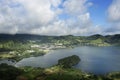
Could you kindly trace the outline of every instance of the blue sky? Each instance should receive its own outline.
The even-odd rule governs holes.
[[[112,0],[105,0],[107,1],[103,0],[89,0],[87,1],[92,3],[92,6],[87,10],[90,12],[91,16],[91,18],[94,24],[95,22],[96,26],[97,24],[102,25],[107,25],[108,24],[107,21],[107,10],[112,2]],[[62,14],[58,17],[60,17],[60,19],[66,19],[70,17],[68,14]],[[61,4],[60,7],[61,8],[63,8]],[[64,1],[66,0],[62,0]]]
[[[100,34],[104,35],[113,34],[120,34],[120,4],[120,0],[0,0],[0,33],[7,33],[11,34],[22,33],[32,34],[47,35],[70,35],[68,34],[77,35],[87,35]]]
[[[91,1],[93,4],[94,5],[90,8],[89,9],[91,16],[91,18],[95,24],[105,25],[109,24],[107,22],[107,10],[111,4],[112,2],[112,0],[88,0]]]

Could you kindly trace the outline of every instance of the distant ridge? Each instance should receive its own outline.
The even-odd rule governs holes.
[[[22,35],[29,36],[52,36],[50,35],[45,35],[33,34],[25,34],[27,33],[23,34],[25,33],[17,34],[10,34],[4,33],[0,33],[0,36],[6,35],[11,36],[18,36]],[[100,34],[95,34],[91,35],[86,37],[90,37],[91,36],[91,37],[98,36],[104,36]],[[115,34],[111,35],[105,35],[105,37],[110,36],[120,36],[120,34]],[[70,34],[68,35],[60,35],[57,37],[62,36],[75,36]]]
[[[98,43],[96,44],[102,43],[106,43],[111,44],[120,45],[120,34],[108,35],[102,36],[104,35],[97,34],[89,36],[79,36],[69,35],[55,36],[42,35],[28,34],[13,34],[15,35],[9,34],[0,34],[0,41],[6,41],[10,40],[15,41],[24,41],[25,42],[29,40],[37,40],[43,42],[49,42],[47,43],[54,41],[52,42],[62,40],[63,41],[67,41],[75,44],[80,43],[88,43],[86,42],[91,43]]]

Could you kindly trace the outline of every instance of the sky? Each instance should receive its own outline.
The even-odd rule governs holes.
[[[15,34],[21,34],[19,33],[25,34],[29,34],[48,35],[56,36],[63,35],[67,35],[86,36],[96,34],[108,35],[119,34],[120,34],[120,0],[0,0],[0,33]]]

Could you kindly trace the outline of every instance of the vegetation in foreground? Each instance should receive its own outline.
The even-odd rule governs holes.
[[[81,71],[79,69],[67,68],[62,68],[64,67],[58,65],[56,66],[52,66],[54,67],[43,69],[45,68],[40,68],[24,67],[18,68],[5,64],[1,64],[0,67],[0,80],[120,80],[120,72],[109,73],[109,74],[101,76],[102,75],[97,75],[85,73]]]

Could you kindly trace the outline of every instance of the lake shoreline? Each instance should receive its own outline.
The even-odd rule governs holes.
[[[51,50],[50,53],[47,53],[42,56],[32,57],[32,59],[37,59],[37,57],[39,61],[39,57],[43,57],[44,56],[49,55],[53,56],[53,55],[57,55],[59,53],[55,53],[58,52],[60,51],[61,54],[61,51],[65,51],[68,50],[68,53],[70,52],[70,54],[73,53],[79,54],[75,52],[72,52],[71,50],[75,49],[75,51],[80,48],[78,47],[74,47],[76,48],[69,48],[61,49]],[[89,50],[93,49],[93,51],[95,47],[95,51],[96,50],[99,48],[103,48],[104,50],[108,48],[112,49],[113,47],[112,46],[108,47],[96,47],[94,46],[89,48],[91,49]],[[81,48],[81,50],[85,50],[85,51],[89,49],[86,49],[90,46],[81,46],[80,50]],[[79,69],[82,70],[84,72],[91,73],[92,73],[92,72],[85,70]],[[83,54],[87,54],[85,53],[79,55],[82,57]],[[83,57],[81,61],[83,61],[84,61],[85,57],[84,59]],[[61,55],[64,54],[66,53],[62,53]],[[45,63],[43,62],[38,62],[41,63]],[[111,72],[115,72],[113,71],[108,71]],[[37,62],[35,61],[33,60],[33,62]],[[28,59],[29,61],[29,58],[25,58]],[[98,56],[95,54],[94,54],[94,55]],[[91,53],[93,52],[88,52]],[[17,63],[16,61],[15,63]],[[29,63],[28,61],[27,63]],[[107,49],[107,51],[108,51],[108,50]],[[81,53],[82,53],[82,52],[81,51]],[[51,54],[52,52],[52,55]],[[88,55],[89,55],[89,54],[88,53]],[[60,55],[58,55],[58,56],[59,56]],[[106,56],[107,56],[107,55],[106,54]],[[97,57],[96,56],[96,58],[97,58]],[[43,61],[44,61],[44,60],[43,59]],[[48,59],[48,61],[49,61],[49,60]],[[80,63],[81,65],[81,62]],[[83,63],[84,62],[82,62],[82,63]],[[21,63],[20,62],[20,64],[21,64]],[[47,63],[46,62],[46,64],[47,64]],[[101,63],[101,65],[102,65],[102,64]],[[51,64],[51,66],[52,66],[52,65]],[[84,68],[84,65],[83,66]],[[77,68],[78,70],[78,67]],[[106,74],[107,74],[107,73],[106,72]],[[67,54],[66,54],[66,55],[67,55]]]

